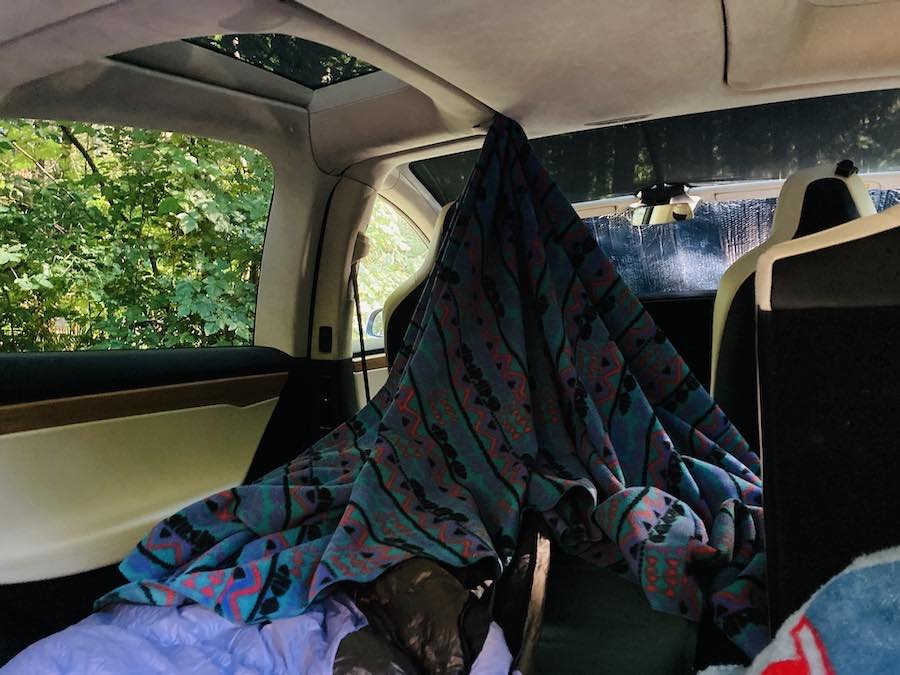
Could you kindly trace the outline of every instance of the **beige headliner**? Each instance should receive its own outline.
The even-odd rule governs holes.
[[[531,136],[582,129],[595,124],[639,116],[659,117],[837,92],[900,86],[900,54],[891,35],[900,6],[895,2],[867,3],[864,8],[854,1],[756,0],[751,3],[728,1],[729,74],[741,90],[726,83],[726,36],[722,0],[685,0],[674,4],[653,0],[518,0],[514,2],[390,0],[306,0],[302,3],[265,0],[79,0],[64,3],[47,0],[6,0],[0,7],[0,91],[91,59],[197,34],[262,31],[285,32],[325,43],[372,62],[412,87],[384,85],[355,100],[344,95],[363,87],[365,78],[317,91],[309,104],[311,139],[320,168],[334,173],[366,159],[389,155],[401,160],[406,152],[428,148],[429,154],[441,154],[443,142],[477,135],[495,110],[521,121]],[[815,18],[812,29],[802,22]]]
[[[894,46],[895,4],[817,8],[814,16],[827,15],[809,32],[799,23],[808,17],[807,0],[736,0],[728,3],[732,10],[748,5],[753,11],[740,12],[728,32],[742,49],[731,57],[730,70],[740,70],[743,92],[725,83],[725,30],[721,0],[684,0],[675,3],[656,0],[518,0],[514,2],[459,0],[425,3],[415,0],[304,0],[305,5],[395,51],[494,109],[521,121],[531,137],[580,129],[588,125],[636,116],[667,116],[854,89],[856,79],[865,77],[864,89],[895,85],[900,72],[900,56]],[[800,58],[789,90],[765,90],[769,71],[793,72],[795,56]],[[869,73],[866,66],[880,52],[877,72]],[[770,36],[754,50],[750,41],[760,35]],[[842,23],[845,15],[853,21],[851,33]],[[836,59],[847,66],[836,68]]]

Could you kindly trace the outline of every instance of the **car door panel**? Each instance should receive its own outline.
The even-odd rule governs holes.
[[[260,347],[13,354],[0,355],[0,509],[8,518],[0,536],[0,584],[14,584],[75,574],[119,561],[154,523],[189,503],[261,475],[296,455],[347,416],[351,404],[344,404],[347,388],[337,373],[351,368],[349,361],[316,362]]]
[[[40,429],[59,427],[82,423],[131,417],[212,406],[241,407],[276,399],[288,377],[286,372],[226,378],[93,394],[9,405],[1,408],[3,415],[0,419],[0,435]]]
[[[182,349],[11,353],[0,353],[0,406],[149,387],[288,371],[296,359],[276,349],[249,346]]]
[[[259,477],[294,457],[353,412],[351,359],[324,361],[296,358],[273,349],[257,347],[18,354],[0,354],[0,511],[5,516],[0,535],[0,606],[7,610],[0,614],[0,664],[25,645],[88,615],[97,596],[125,581],[115,566],[154,524],[189,503]]]
[[[387,358],[384,352],[378,352],[367,355],[366,370],[364,374],[361,358],[357,355],[353,359],[353,389],[357,407],[361,408],[366,403],[365,390],[365,379],[368,379],[370,393],[373,397],[387,382],[389,371],[387,364]]]
[[[275,350],[244,348],[194,350],[4,354],[0,360],[4,371],[0,423],[0,513],[9,514],[0,542],[0,585],[65,576],[118,562],[153,523],[188,503],[243,481],[295,360]]]
[[[277,399],[272,399],[245,406],[222,404],[113,418],[0,435],[0,463],[5,469],[0,478],[0,512],[13,516],[6,521],[0,553],[0,583],[12,583],[68,575],[120,561],[156,522],[192,502],[242,482]]]

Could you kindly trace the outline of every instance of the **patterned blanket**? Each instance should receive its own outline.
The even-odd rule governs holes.
[[[520,126],[503,117],[496,118],[460,202],[388,383],[363,410],[289,463],[252,484],[236,487],[191,505],[155,526],[120,567],[131,582],[97,601],[166,604],[199,603],[234,621],[250,623],[299,614],[327,588],[341,581],[367,582],[403,560],[422,555],[458,568],[485,559],[494,561],[498,574],[511,559],[524,509],[540,511],[561,548],[601,566],[612,567],[641,585],[652,608],[697,620],[705,610],[750,655],[766,642],[763,573],[760,461],[718,408],[621,278],[532,152]]]

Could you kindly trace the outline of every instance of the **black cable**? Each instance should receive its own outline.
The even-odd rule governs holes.
[[[370,387],[368,376],[366,353],[364,342],[364,332],[359,291],[357,274],[358,268],[358,261],[353,264],[351,274],[351,280],[353,288],[360,344],[360,352],[366,402],[371,403]]]

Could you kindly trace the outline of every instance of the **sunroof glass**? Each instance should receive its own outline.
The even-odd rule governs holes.
[[[375,72],[379,69],[352,56],[314,42],[295,37],[279,34],[225,34],[193,38],[187,41],[290,79],[312,89],[316,89]]]

